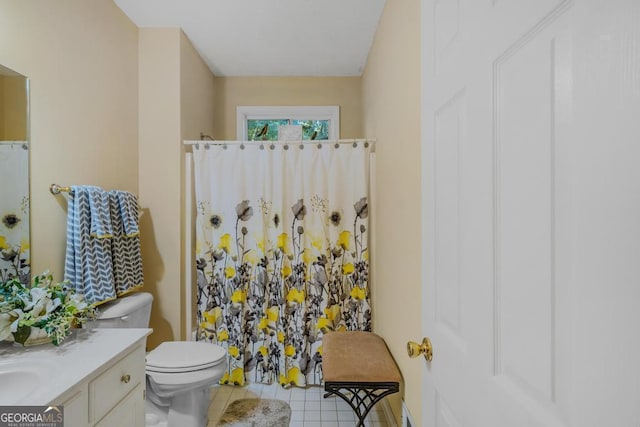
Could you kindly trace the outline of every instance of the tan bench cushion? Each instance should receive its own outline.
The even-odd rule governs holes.
[[[344,332],[331,332],[323,335],[323,377],[325,382],[401,382],[401,375],[383,339],[374,333],[357,331],[348,331]]]

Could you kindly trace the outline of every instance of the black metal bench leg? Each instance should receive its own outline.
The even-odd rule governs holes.
[[[329,383],[325,383],[325,391],[324,398],[334,395],[339,396],[350,405],[358,419],[357,427],[363,427],[365,419],[368,414],[375,404],[388,395],[395,393],[399,391],[399,387],[398,383]],[[347,396],[348,392],[352,396]]]

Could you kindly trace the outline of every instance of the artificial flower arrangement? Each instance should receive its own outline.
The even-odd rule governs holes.
[[[72,326],[76,327],[95,317],[95,308],[84,301],[83,297],[68,286],[68,282],[54,283],[52,275],[47,271],[33,278],[33,283],[31,287],[24,286],[19,279],[15,278],[0,284],[0,340],[14,341],[24,345],[34,340],[36,334],[40,333],[57,347],[69,335]]]

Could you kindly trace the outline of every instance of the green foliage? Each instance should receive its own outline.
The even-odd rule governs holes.
[[[257,140],[274,141],[278,140],[278,127],[282,125],[302,125],[303,140],[327,140],[329,135],[329,120],[292,120],[284,119],[262,120],[247,120],[247,121],[247,134],[249,140]]]

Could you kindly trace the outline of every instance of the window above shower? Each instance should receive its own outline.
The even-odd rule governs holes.
[[[302,126],[302,140],[334,140],[339,139],[339,106],[239,106],[237,110],[237,139],[242,140],[263,140],[267,141],[278,140],[279,126]]]

